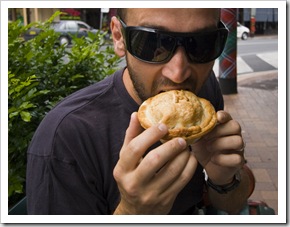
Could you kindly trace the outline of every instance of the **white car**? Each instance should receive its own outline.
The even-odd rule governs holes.
[[[246,40],[248,37],[250,33],[250,29],[242,25],[238,22],[237,23],[237,38],[241,38],[242,40]]]

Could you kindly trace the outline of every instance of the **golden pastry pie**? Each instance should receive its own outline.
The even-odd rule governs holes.
[[[205,99],[197,97],[196,95],[191,92],[183,90],[173,90],[161,93],[144,101],[139,108],[138,113],[138,118],[142,127],[146,129],[159,123],[163,123],[166,124],[169,130],[168,134],[162,139],[162,143],[176,137],[181,137],[185,139],[189,145],[191,144],[212,130],[215,126],[217,121],[215,109],[209,101]]]

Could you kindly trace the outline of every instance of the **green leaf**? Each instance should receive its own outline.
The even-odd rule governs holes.
[[[20,114],[21,117],[23,121],[28,122],[30,122],[31,118],[31,114],[29,112],[25,111],[21,111]]]
[[[35,107],[35,105],[29,102],[23,102],[20,106],[19,108],[23,110],[24,109],[28,109],[32,107]]]
[[[9,114],[9,119],[11,119],[19,115],[19,112],[17,111],[12,111],[14,112],[10,111],[12,112]]]

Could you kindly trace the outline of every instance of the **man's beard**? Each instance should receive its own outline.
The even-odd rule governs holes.
[[[127,59],[127,67],[131,81],[132,81],[133,87],[135,89],[134,91],[137,96],[141,101],[142,102],[146,100],[148,98],[145,91],[146,90],[143,84],[139,79],[138,73],[133,69]]]
[[[127,67],[130,78],[133,84],[135,90],[135,94],[139,97],[142,102],[151,97],[158,94],[158,93],[162,91],[162,88],[166,88],[167,87],[180,89],[180,88],[194,92],[195,85],[195,81],[190,77],[180,84],[175,83],[165,77],[159,77],[155,80],[153,81],[152,88],[150,92],[148,90],[146,93],[146,88],[143,83],[140,79],[142,75],[138,74],[138,72],[132,66],[128,60],[127,56],[126,55]]]

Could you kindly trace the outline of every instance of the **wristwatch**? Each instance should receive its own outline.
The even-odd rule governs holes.
[[[207,185],[216,191],[221,194],[225,194],[233,190],[239,186],[241,179],[240,171],[239,171],[234,175],[234,179],[231,183],[224,185],[217,185],[213,183],[210,179],[211,178],[207,178],[207,182],[206,180]]]

